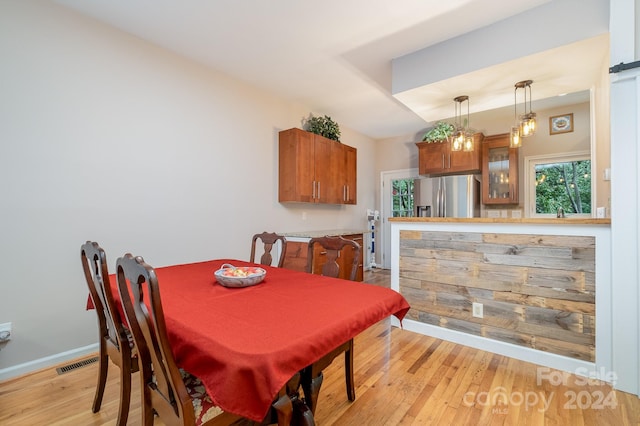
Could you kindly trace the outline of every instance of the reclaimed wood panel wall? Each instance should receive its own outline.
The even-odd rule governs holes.
[[[595,237],[573,236],[409,231],[400,231],[400,291],[412,306],[407,317],[425,323],[484,337],[583,360],[595,361]],[[484,318],[477,318],[472,316],[472,302],[482,303]]]

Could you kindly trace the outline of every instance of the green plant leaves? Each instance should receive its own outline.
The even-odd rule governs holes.
[[[439,142],[445,140],[453,133],[454,129],[453,125],[441,121],[437,122],[435,126],[425,134],[422,140],[429,142]]]
[[[318,117],[310,116],[310,118],[306,120],[307,127],[307,131],[317,134],[332,140],[339,141],[340,136],[340,132],[339,125],[335,122],[328,116],[324,115],[323,117]]]

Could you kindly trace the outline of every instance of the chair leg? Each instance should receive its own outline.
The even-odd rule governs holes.
[[[314,378],[314,373],[312,366],[309,366],[304,369],[302,373],[303,375],[302,386],[306,404],[314,415],[321,386],[323,382],[323,375],[322,371],[317,372]]]
[[[293,409],[292,402],[289,396],[283,391],[279,398],[272,405],[276,412],[277,413],[278,423],[279,426],[287,426],[291,424],[293,413]]]
[[[150,391],[145,387],[147,386],[144,379],[144,375],[140,373],[141,383],[141,398],[142,420],[142,426],[154,426],[154,411],[152,407]]]
[[[102,341],[100,345],[99,362],[98,381],[96,391],[94,398],[92,409],[93,413],[97,413],[100,409],[106,384],[108,369],[109,359],[103,344]]]
[[[356,400],[354,379],[353,372],[353,338],[349,342],[349,348],[345,352],[345,370],[346,390],[349,402]]]
[[[296,398],[293,402],[293,420],[291,424],[302,426],[315,426],[315,420],[311,411],[308,406],[301,401],[300,399]]]
[[[117,423],[117,426],[126,426],[130,407],[131,387],[131,358],[123,360],[120,370],[120,399]]]

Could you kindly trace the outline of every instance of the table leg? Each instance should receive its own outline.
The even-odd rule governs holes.
[[[347,393],[349,401],[355,401],[356,397],[355,392],[355,387],[353,373],[353,340],[351,340],[349,347],[345,352],[345,356],[344,360],[345,366],[346,388]]]

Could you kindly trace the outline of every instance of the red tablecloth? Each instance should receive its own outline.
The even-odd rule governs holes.
[[[224,410],[260,422],[269,409],[274,396],[295,373],[390,314],[402,320],[410,306],[397,291],[373,285],[324,277],[280,268],[266,267],[267,275],[263,283],[247,288],[225,288],[217,283],[213,274],[224,262],[239,266],[252,265],[239,260],[225,259],[197,263],[156,268],[168,333],[176,363],[182,368],[201,379],[213,401]],[[114,289],[115,280],[111,276]]]

